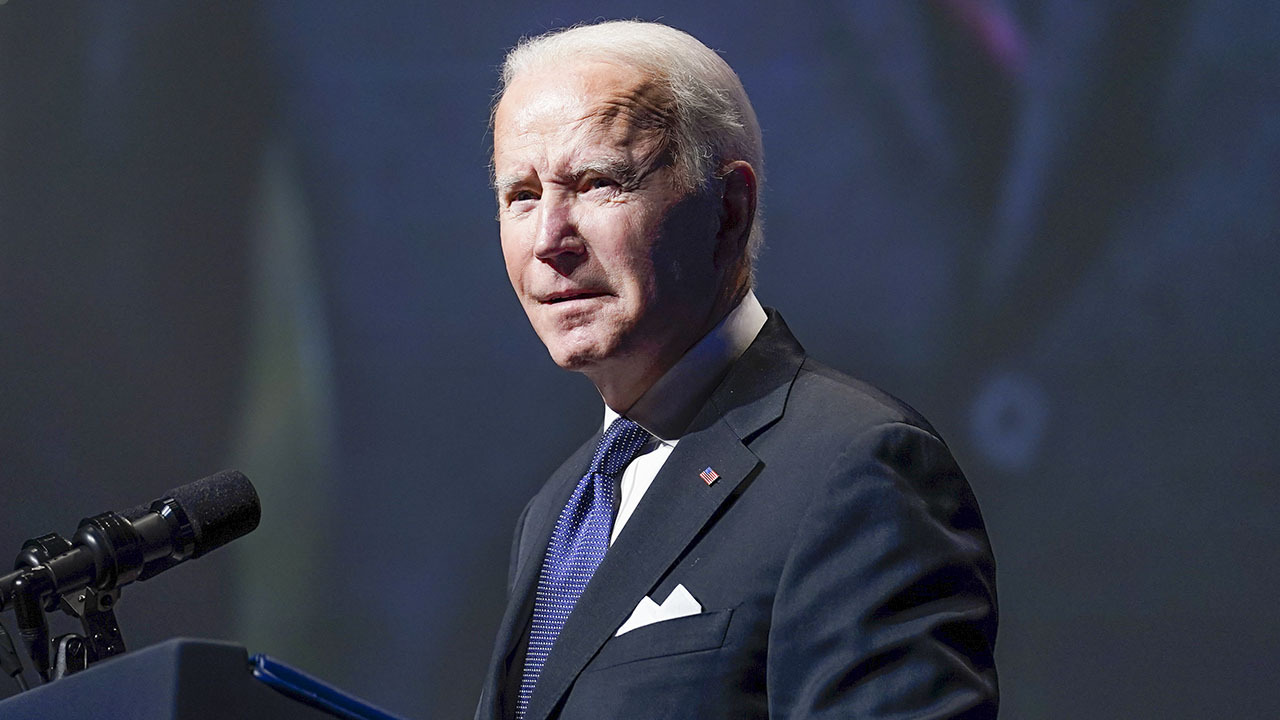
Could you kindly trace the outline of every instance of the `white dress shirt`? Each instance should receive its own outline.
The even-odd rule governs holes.
[[[729,368],[754,340],[768,317],[753,292],[749,291],[742,301],[715,327],[678,360],[627,412],[626,416],[648,430],[654,437],[626,467],[620,480],[620,498],[618,511],[613,525],[610,544],[614,542],[690,423],[723,378]],[[605,404],[604,409],[604,429],[620,415]]]

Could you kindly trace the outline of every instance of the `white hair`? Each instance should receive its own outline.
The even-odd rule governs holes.
[[[637,68],[670,94],[672,120],[667,132],[677,170],[691,189],[704,189],[711,180],[719,178],[724,166],[736,160],[748,162],[755,171],[757,180],[757,209],[747,246],[747,260],[751,276],[764,237],[759,198],[763,195],[764,175],[763,143],[756,115],[738,76],[718,54],[687,33],[659,23],[624,20],[574,26],[523,39],[505,57],[497,100],[519,75],[533,68],[553,66],[569,58],[586,56]]]

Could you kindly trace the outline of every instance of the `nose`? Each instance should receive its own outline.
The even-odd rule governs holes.
[[[543,262],[553,266],[560,274],[567,275],[586,258],[586,246],[575,221],[570,199],[560,193],[548,192],[540,200],[538,210],[539,216],[533,251],[535,256]]]

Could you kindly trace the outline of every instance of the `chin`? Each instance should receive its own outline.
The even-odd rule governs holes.
[[[617,352],[616,342],[610,342],[608,338],[601,338],[593,336],[584,337],[585,333],[570,332],[542,338],[552,360],[562,369],[578,372],[584,372],[615,356]]]
[[[560,368],[571,371],[582,372],[592,367],[602,360],[604,355],[595,348],[579,346],[565,343],[560,344],[552,343],[547,343],[547,349],[552,359]]]

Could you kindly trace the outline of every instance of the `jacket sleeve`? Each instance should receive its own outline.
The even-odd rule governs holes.
[[[995,719],[999,699],[993,654],[997,621],[993,556],[974,496],[946,446],[935,435],[909,424],[891,423],[874,427],[855,440],[835,462],[821,491],[816,494],[795,536],[777,590],[770,633],[767,670],[770,718]]]

